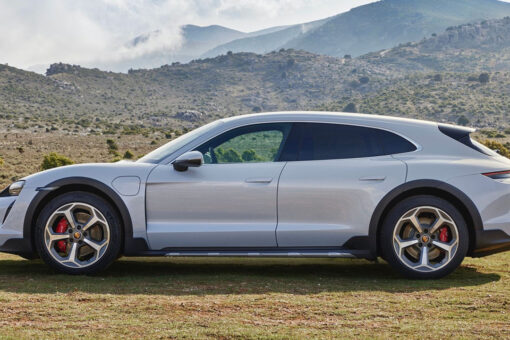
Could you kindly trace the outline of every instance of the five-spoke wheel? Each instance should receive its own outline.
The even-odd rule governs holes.
[[[467,252],[469,237],[464,219],[457,209],[449,202],[438,197],[430,196],[414,196],[400,202],[391,210],[383,224],[380,246],[384,258],[394,267],[409,277],[418,278],[437,278],[446,275],[455,269],[461,263]]]
[[[57,209],[51,216],[45,226],[45,242],[46,248],[53,258],[62,264],[74,268],[83,267],[94,263],[102,257],[108,245],[110,238],[110,228],[108,223],[102,213],[91,205],[79,202],[74,202],[65,205]]]
[[[105,268],[118,256],[120,249],[120,224],[116,212],[110,204],[102,198],[93,194],[85,192],[70,192],[55,198],[44,207],[36,223],[35,241],[38,252],[42,259],[57,270],[73,274],[85,274],[94,273]]]

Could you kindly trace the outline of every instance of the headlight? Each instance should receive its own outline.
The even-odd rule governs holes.
[[[25,184],[25,181],[17,181],[9,186],[9,194],[12,196],[18,196],[22,190]]]

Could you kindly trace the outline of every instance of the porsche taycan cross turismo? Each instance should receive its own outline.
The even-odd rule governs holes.
[[[213,122],[172,141],[135,162],[121,162],[109,164],[83,164],[57,168],[32,175],[12,184],[0,194],[0,251],[17,254],[27,258],[39,257],[56,270],[71,274],[95,273],[105,268],[120,256],[217,256],[284,257],[349,257],[375,259],[380,256],[403,275],[414,278],[439,278],[451,272],[460,265],[465,256],[483,256],[510,249],[510,161],[470,138],[472,129],[423,121],[359,114],[304,112],[284,112],[241,116]]]

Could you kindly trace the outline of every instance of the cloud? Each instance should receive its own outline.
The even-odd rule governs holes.
[[[300,23],[333,15],[351,8],[375,0],[354,0],[350,1],[328,0],[80,0],[26,0],[20,1],[0,0],[0,62],[23,68],[60,61],[88,66],[116,61],[128,60],[148,53],[177,50],[182,43],[180,26],[191,23],[201,25],[219,24],[246,31],[251,31],[277,25]],[[134,46],[126,43],[140,34],[155,31],[160,33],[151,36],[147,43]]]

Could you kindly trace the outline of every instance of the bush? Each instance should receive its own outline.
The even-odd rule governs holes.
[[[482,83],[488,83],[490,81],[490,77],[488,73],[483,73],[481,74],[480,74],[479,78],[479,82]]]
[[[359,82],[362,84],[366,84],[369,83],[370,79],[369,77],[365,76],[359,78]]]
[[[124,155],[123,158],[126,159],[132,159],[134,158],[134,154],[129,150],[127,150]]]
[[[463,115],[459,117],[457,121],[458,124],[464,126],[468,125],[470,122],[468,118],[465,116]]]
[[[118,150],[118,146],[115,141],[111,139],[107,139],[107,141],[106,142],[110,153],[114,153]]]
[[[40,170],[45,170],[62,166],[74,164],[74,161],[65,156],[53,152],[44,156],[43,161],[40,167],[42,169]]]
[[[505,157],[510,158],[510,150],[500,143],[495,141],[486,140],[482,143],[486,146],[491,149],[496,151],[501,155]]]
[[[355,113],[357,112],[357,108],[355,104],[354,103],[350,103],[348,104],[344,107],[343,112],[351,113]]]

